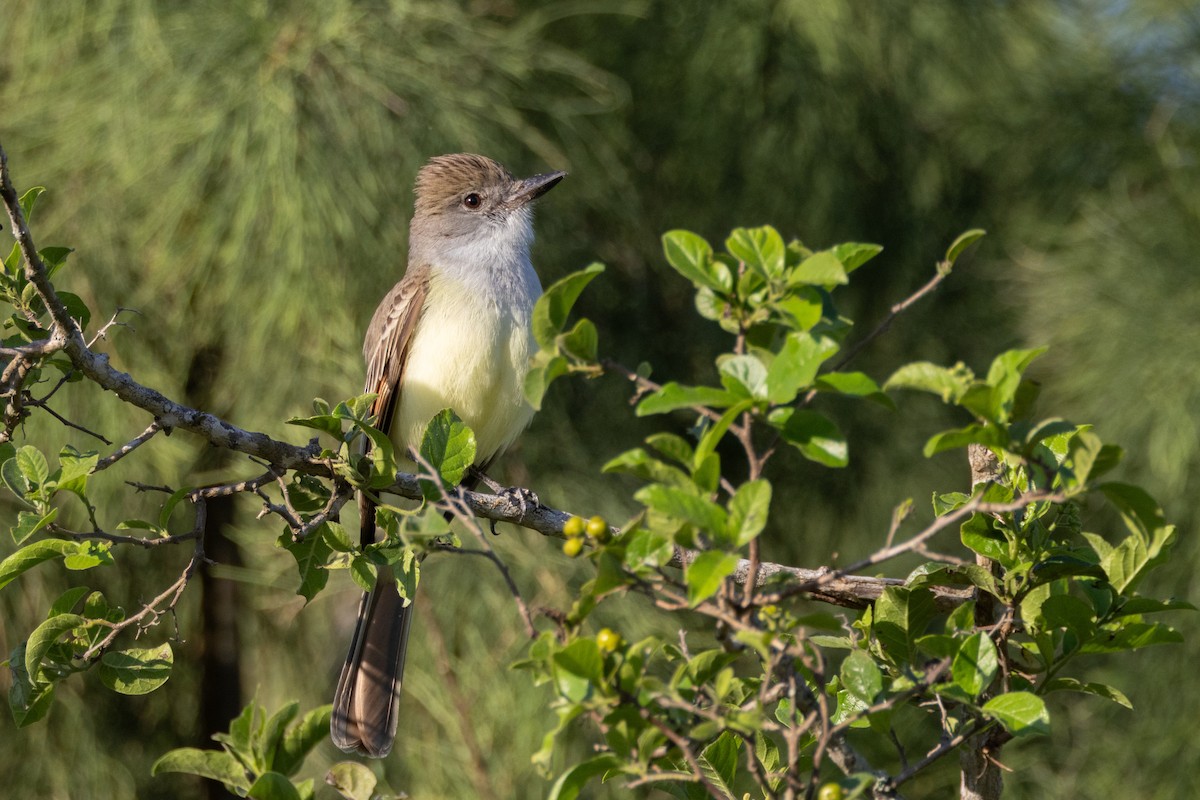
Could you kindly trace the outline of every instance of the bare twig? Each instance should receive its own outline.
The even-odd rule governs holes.
[[[102,654],[123,631],[133,626],[143,630],[156,624],[160,615],[173,611],[187,585],[204,559],[204,546],[203,533],[207,517],[206,503],[202,500],[195,503],[196,517],[191,535],[196,542],[191,559],[177,580],[165,590],[144,606],[141,611],[116,623],[109,623],[103,620],[95,620],[94,624],[111,626],[111,630],[106,636],[83,653],[81,659],[91,660]],[[160,608],[164,603],[166,608]]]
[[[108,332],[112,327],[117,326],[131,328],[127,323],[118,321],[119,315],[126,312],[137,314],[141,313],[134,309],[118,306],[109,321],[103,325],[87,343],[88,348],[94,347],[98,341],[106,339]]]
[[[152,538],[121,534],[114,534],[99,529],[90,531],[73,531],[52,523],[46,529],[58,535],[69,537],[77,541],[95,540],[100,541],[105,541],[116,544],[128,544],[135,545],[148,549],[164,545],[172,545],[196,539],[200,535],[197,530],[192,530],[182,534]]]
[[[893,305],[888,314],[868,335],[848,349],[835,361],[830,364],[829,371],[837,371],[852,361],[868,345],[888,330],[899,316],[937,288],[950,274],[950,265],[944,261],[938,263],[935,275],[926,283],[903,300]],[[813,389],[805,398],[804,402],[809,402],[816,393]]]
[[[93,470],[97,472],[108,468],[148,441],[163,428],[156,419],[142,433],[135,437],[109,456],[100,459]]]
[[[112,445],[111,441],[103,435],[91,430],[64,417],[55,411],[43,400],[30,397],[25,400],[28,406],[39,408],[45,411],[65,426],[74,429],[98,439],[106,445]]]

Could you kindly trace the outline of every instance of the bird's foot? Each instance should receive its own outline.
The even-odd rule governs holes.
[[[525,487],[506,487],[496,491],[497,496],[501,497],[514,509],[520,517],[524,517],[528,512],[540,506],[540,501],[536,493]],[[495,528],[496,521],[492,520],[490,526],[493,535],[499,535]]]

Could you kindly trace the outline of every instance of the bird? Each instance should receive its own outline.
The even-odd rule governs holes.
[[[518,180],[500,163],[483,155],[460,153],[432,157],[417,173],[406,271],[376,308],[364,339],[363,352],[367,368],[364,392],[375,394],[371,410],[375,426],[388,433],[398,457],[418,448],[425,426],[438,413],[449,407],[473,430],[476,438],[476,466],[481,473],[528,425],[534,412],[523,396],[524,377],[535,348],[530,318],[542,288],[530,257],[533,202],[557,185],[567,174],[557,170]],[[382,759],[390,752],[395,741],[403,670],[413,610],[399,595],[390,567],[381,567],[373,588],[362,596],[351,646],[337,683],[331,720],[331,740],[342,750]],[[359,494],[362,545],[376,541],[375,503],[364,491]]]

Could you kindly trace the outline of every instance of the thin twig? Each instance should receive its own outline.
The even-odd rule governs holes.
[[[65,426],[74,429],[91,436],[99,440],[105,444],[111,446],[112,442],[106,437],[83,426],[67,419],[55,411],[47,404],[41,400],[30,397],[26,399],[26,405],[41,409],[49,414]]]
[[[187,585],[204,559],[204,543],[203,536],[207,515],[206,503],[202,500],[195,503],[196,517],[192,533],[196,542],[191,559],[177,580],[151,601],[143,606],[141,611],[116,623],[108,623],[103,620],[95,620],[94,624],[111,626],[109,634],[82,654],[81,659],[91,660],[102,654],[123,631],[134,625],[143,630],[156,624],[161,615],[174,609]],[[165,610],[160,610],[159,605],[167,603]],[[151,620],[143,625],[143,620]]]
[[[888,314],[868,335],[848,349],[835,361],[830,364],[828,371],[838,371],[849,363],[868,345],[888,330],[898,317],[923,298],[935,290],[950,274],[949,265],[944,261],[938,263],[935,274],[930,280],[903,300],[893,305]],[[807,403],[815,393],[814,389],[804,398]]]
[[[112,454],[98,461],[93,472],[97,472],[108,468],[148,441],[163,428],[156,419],[142,433],[132,439]]]

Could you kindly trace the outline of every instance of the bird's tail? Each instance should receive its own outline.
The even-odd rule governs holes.
[[[331,738],[336,746],[347,752],[357,751],[371,757],[382,758],[391,751],[397,730],[398,704],[412,613],[412,605],[405,606],[399,594],[390,568],[381,566],[375,588],[364,594],[360,605],[354,637],[336,688],[331,724]]]

